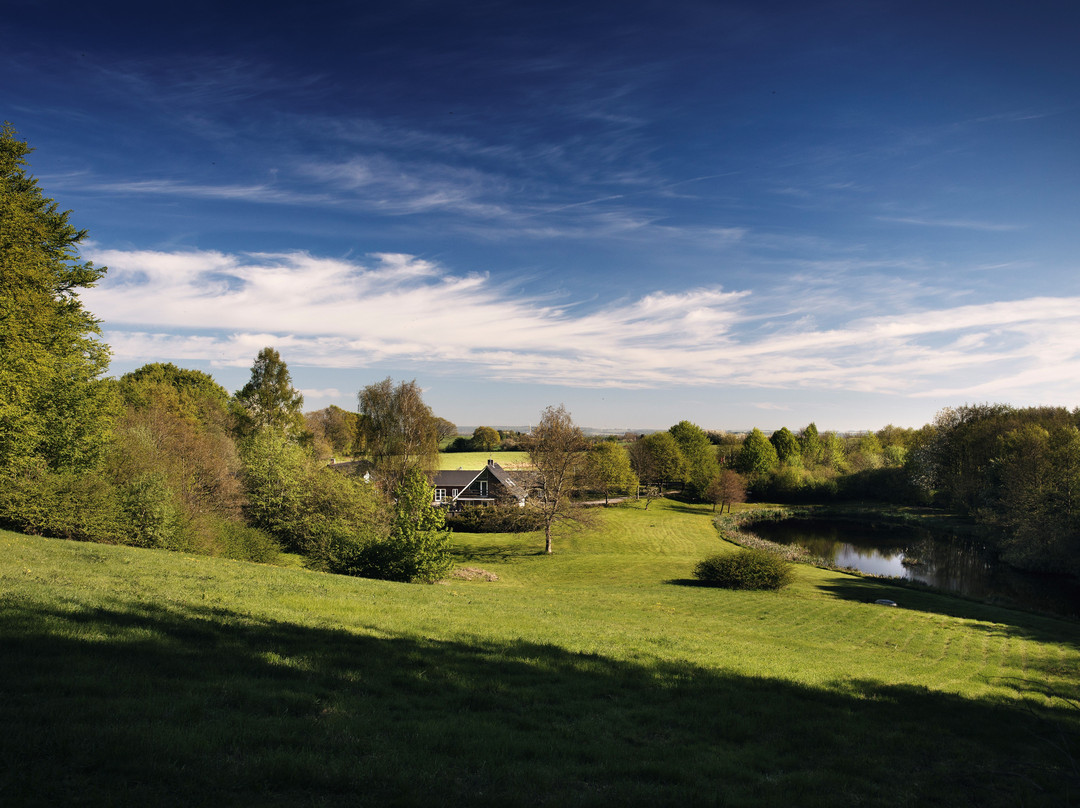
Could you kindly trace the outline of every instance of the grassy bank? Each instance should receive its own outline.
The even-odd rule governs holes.
[[[1053,746],[1076,735],[1080,717],[1060,696],[1080,698],[1080,626],[799,565],[794,585],[778,593],[729,592],[690,585],[693,563],[721,547],[708,509],[659,500],[645,512],[639,505],[601,510],[594,526],[556,540],[554,557],[544,556],[539,534],[457,536],[459,564],[491,572],[498,580],[454,580],[431,587],[390,584],[209,558],[0,534],[0,722],[0,798],[7,804],[377,804],[644,804],[825,805],[1062,805],[1079,787],[1072,759]],[[877,597],[892,597],[902,608],[875,607]]]

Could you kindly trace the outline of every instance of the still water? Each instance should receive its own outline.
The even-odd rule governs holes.
[[[995,560],[980,543],[970,538],[907,527],[889,527],[857,522],[814,520],[759,521],[746,527],[748,531],[778,544],[795,544],[837,566],[853,568],[869,574],[906,578],[975,598],[1080,618],[1080,586],[1070,579],[1017,571]]]

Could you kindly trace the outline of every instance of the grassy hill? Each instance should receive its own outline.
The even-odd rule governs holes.
[[[795,584],[778,593],[733,592],[689,585],[693,563],[721,547],[707,510],[659,500],[646,512],[638,506],[599,511],[594,526],[556,539],[554,556],[544,556],[539,535],[457,535],[458,562],[475,576],[428,587],[393,584],[178,554],[0,534],[0,800],[7,804],[519,805],[1062,805],[1080,797],[1077,767],[1080,688],[1080,625],[799,566]],[[897,600],[900,609],[873,605],[878,596]]]

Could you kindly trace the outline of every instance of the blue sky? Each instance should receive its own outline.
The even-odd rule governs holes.
[[[563,403],[585,427],[665,427],[685,418],[712,429],[817,425],[840,430],[922,425],[943,407],[986,401],[1074,406],[1080,405],[1080,8],[1075,3],[761,2],[435,3],[188,4],[7,2],[0,26],[0,111],[35,148],[31,171],[89,235],[83,255],[111,268],[105,281],[83,295],[114,351],[113,374],[157,360],[208,370],[230,391],[240,388],[260,347],[278,348],[311,410],[333,403],[353,409],[359,388],[385,377],[418,380],[435,412],[460,424],[528,424],[549,404]]]

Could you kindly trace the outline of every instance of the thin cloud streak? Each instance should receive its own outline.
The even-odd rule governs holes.
[[[296,365],[332,368],[410,365],[431,373],[587,388],[653,389],[681,385],[844,390],[901,395],[979,396],[997,391],[1036,390],[1051,381],[1076,396],[1080,374],[1062,371],[1080,364],[1080,297],[1042,297],[860,318],[821,328],[809,310],[762,311],[768,300],[712,286],[675,293],[658,291],[591,309],[580,303],[516,296],[484,274],[452,274],[437,263],[402,254],[375,254],[363,263],[296,253],[247,253],[96,250],[88,257],[111,268],[105,282],[83,294],[91,310],[104,319],[116,358],[124,361],[203,360],[217,366],[247,366],[260,347],[271,343]]]

